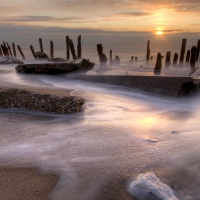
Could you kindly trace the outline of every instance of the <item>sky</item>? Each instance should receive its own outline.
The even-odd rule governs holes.
[[[58,44],[63,43],[65,36],[68,35],[73,39],[77,38],[80,33],[89,47],[97,43],[105,43],[105,45],[117,45],[122,47],[131,46],[142,46],[147,40],[151,40],[159,46],[163,47],[180,45],[181,38],[188,38],[191,44],[196,45],[198,39],[200,39],[200,0],[110,0],[23,0],[0,0],[1,9],[0,16],[0,34],[1,40],[15,41],[23,46],[26,45],[34,44],[39,37],[43,37],[45,41],[52,40],[56,40]]]

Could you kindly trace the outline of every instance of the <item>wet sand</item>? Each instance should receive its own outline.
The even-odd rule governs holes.
[[[14,169],[10,168],[0,168],[0,178],[1,182],[0,187],[0,199],[3,200],[14,200],[12,199],[19,200],[45,200],[49,199],[48,196],[51,191],[55,186],[59,178],[54,175],[50,174],[43,175],[45,174],[40,173],[37,169],[31,168],[18,168]]]

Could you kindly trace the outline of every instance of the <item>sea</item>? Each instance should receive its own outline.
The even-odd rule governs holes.
[[[24,85],[24,87],[33,86],[41,87],[48,86],[55,89],[63,88],[72,89],[71,95],[80,96],[87,100],[80,114],[66,115],[32,111],[14,108],[10,109],[0,109],[0,166],[37,167],[43,172],[51,171],[60,177],[59,181],[48,197],[52,200],[113,200],[117,199],[124,200],[178,200],[200,200],[200,133],[199,129],[200,113],[200,93],[190,97],[178,98],[154,95],[131,88],[125,88],[119,86],[73,80],[68,80],[66,75],[24,75],[16,73],[15,69],[16,65],[0,65],[0,79],[7,82]],[[157,53],[161,52],[164,57],[161,76],[189,76],[191,69],[189,63],[165,65],[165,57],[167,49],[151,49],[152,60],[146,63],[146,49],[112,49],[114,58],[117,54],[121,60],[121,65],[108,65],[103,70],[100,65],[96,48],[89,49],[83,49],[83,57],[96,63],[94,69],[86,73],[92,75],[153,75]],[[58,47],[55,51],[55,57],[66,58],[66,50]],[[26,59],[25,63],[30,63],[34,61],[29,49],[24,49]],[[198,68],[191,76],[198,78],[200,72]],[[137,56],[138,60],[130,63],[131,56]],[[171,49],[172,55],[176,52],[180,54],[180,49]],[[110,49],[104,48],[104,51],[108,58]],[[196,68],[200,67],[200,63],[196,62]]]

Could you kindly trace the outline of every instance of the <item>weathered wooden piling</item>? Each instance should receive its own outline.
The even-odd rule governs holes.
[[[69,40],[69,36],[66,36],[66,60],[69,61],[70,59],[70,53]]]
[[[197,44],[196,57],[196,61],[200,60],[199,59],[200,51],[200,40],[198,40]]]
[[[133,62],[134,60],[134,56],[131,56],[131,60],[129,60],[129,62]]]
[[[11,57],[13,57],[11,49],[8,43],[9,42],[6,42],[9,53]]]
[[[186,63],[189,63],[190,59],[190,50],[188,50],[187,53],[186,59]]]
[[[37,59],[36,54],[35,56],[35,51],[32,45],[30,47],[32,54],[35,59]]]
[[[138,59],[138,57],[135,57],[135,61],[139,60]]]
[[[171,51],[168,51],[166,54],[166,65],[169,65],[171,61]]]
[[[107,64],[107,60],[108,60],[106,56],[103,52],[103,48],[102,44],[97,44],[97,51],[99,56],[100,64],[101,65],[106,65]]]
[[[183,39],[182,42],[182,44],[180,56],[180,63],[183,63],[184,62],[184,58],[186,47],[187,39]]]
[[[43,48],[42,38],[39,38],[40,50],[43,54],[44,53]]]
[[[5,45],[1,45],[1,48],[3,52],[4,56],[9,56],[9,53],[7,47]]]
[[[77,51],[77,55],[78,59],[81,59],[82,55],[81,41],[81,35],[79,35],[78,38]]]
[[[75,61],[77,58],[76,53],[74,47],[74,45],[72,39],[69,39],[69,44],[72,56]]]
[[[17,46],[19,51],[21,55],[23,60],[25,60],[25,57],[22,51],[20,46],[18,44]]]
[[[178,60],[178,54],[176,53],[175,52],[173,60],[173,64],[177,64]]]
[[[158,53],[157,56],[157,60],[154,70],[154,75],[160,75],[162,66],[162,57],[161,53]]]
[[[3,45],[6,49],[6,44],[3,40]]]
[[[149,61],[150,57],[150,41],[148,41],[147,44],[147,49],[146,60]]]
[[[54,45],[53,41],[50,41],[50,58],[53,59],[54,57]]]
[[[153,60],[153,56],[151,56],[151,60]]]
[[[16,50],[15,45],[16,44],[12,43],[12,46],[14,58],[17,58]]]
[[[196,53],[197,47],[195,46],[194,45],[191,49],[191,55],[190,62],[191,70],[194,70],[195,69],[196,57]]]
[[[112,50],[110,50],[110,64],[112,64]]]
[[[0,57],[3,57],[3,53],[1,49],[1,46],[0,48]]]

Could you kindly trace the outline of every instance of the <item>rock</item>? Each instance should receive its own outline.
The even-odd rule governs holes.
[[[3,108],[19,108],[38,111],[42,111],[54,113],[69,114],[78,113],[82,108],[86,101],[82,98],[74,96],[61,97],[53,95],[45,94],[40,94],[24,90],[14,89],[10,89],[6,90],[0,89],[0,98],[1,96],[0,107]]]
[[[187,82],[183,83],[183,84],[178,92],[178,96],[183,96],[192,94],[199,91],[200,87],[200,83],[198,82],[196,83],[192,81]]]
[[[47,54],[39,51],[38,50],[35,54],[36,58],[42,60],[48,60],[49,58]]]
[[[95,63],[90,62],[89,60],[83,59],[78,62],[64,63],[51,63],[33,64],[27,64],[19,65],[15,68],[17,72],[23,73],[27,73],[44,74],[54,74],[67,73],[78,72],[85,73],[90,70],[94,68]]]
[[[5,57],[0,58],[0,64],[19,64],[24,63],[14,58],[7,56],[3,56]]]
[[[54,59],[50,59],[47,61],[52,62],[66,62],[66,60],[61,58],[52,58]]]

